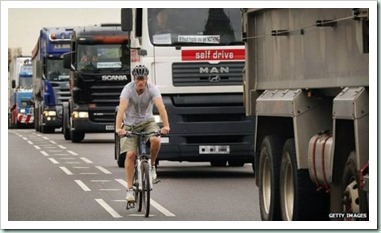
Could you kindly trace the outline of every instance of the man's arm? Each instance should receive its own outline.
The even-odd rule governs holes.
[[[118,110],[116,118],[115,131],[117,134],[121,136],[125,134],[126,133],[124,129],[122,127],[123,120],[124,114],[127,109],[128,105],[128,100],[122,97],[121,99],[120,97],[119,107],[118,105]]]
[[[161,128],[161,133],[164,134],[168,134],[170,130],[168,118],[167,112],[165,108],[165,106],[161,97],[157,97],[155,98],[154,99],[154,103],[156,107],[159,112],[163,125],[162,130]]]

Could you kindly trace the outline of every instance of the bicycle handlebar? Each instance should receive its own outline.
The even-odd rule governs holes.
[[[125,137],[140,136],[145,136],[152,135],[156,137],[160,136],[162,135],[160,131],[144,132],[134,132],[128,131],[130,132],[125,132],[127,133],[123,135],[120,137]]]

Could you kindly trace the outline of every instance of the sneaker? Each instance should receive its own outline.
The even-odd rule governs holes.
[[[150,170],[150,175],[152,179],[153,182],[156,181],[157,177],[156,171],[155,167],[151,167]]]
[[[129,202],[134,202],[135,200],[134,192],[133,188],[131,188],[127,189],[126,201],[127,200]]]

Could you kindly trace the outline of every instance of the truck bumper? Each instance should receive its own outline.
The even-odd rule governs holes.
[[[81,131],[81,132],[90,133],[101,133],[114,132],[114,124],[113,122],[107,123],[102,123],[98,122],[96,123],[91,121],[87,118],[76,118],[78,119],[73,119],[72,124],[72,130]]]

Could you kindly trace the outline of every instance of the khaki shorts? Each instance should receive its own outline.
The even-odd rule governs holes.
[[[135,126],[124,126],[125,131],[144,132],[152,132],[157,131],[160,129],[156,122],[152,119],[141,123]],[[120,140],[120,153],[133,152],[137,153],[137,145],[138,139],[135,135],[131,137],[122,137]],[[148,142],[148,137],[147,140]]]

